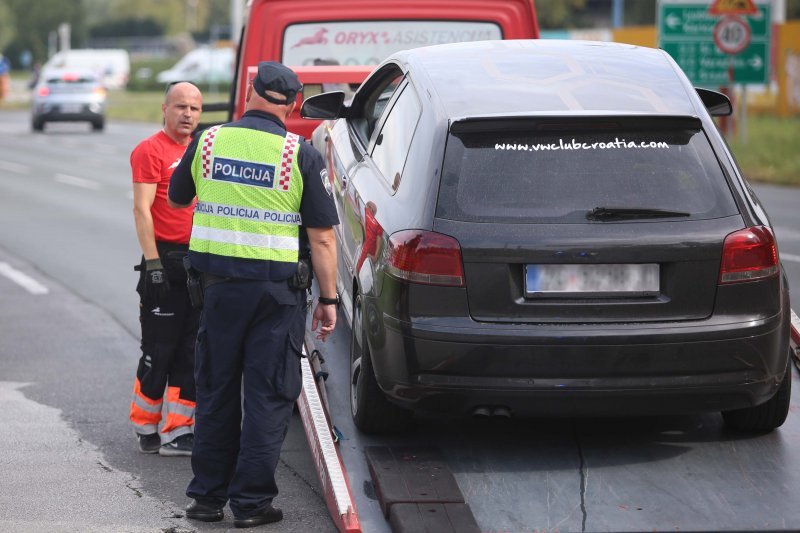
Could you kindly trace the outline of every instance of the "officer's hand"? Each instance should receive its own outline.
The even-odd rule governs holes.
[[[162,295],[164,295],[170,288],[169,281],[166,272],[160,259],[150,259],[145,261],[146,266],[145,279],[145,295],[149,302],[157,303]]]
[[[318,302],[312,314],[312,323],[311,327],[312,331],[316,331],[317,327],[321,325],[319,332],[317,334],[317,338],[325,342],[327,338],[335,329],[337,314],[337,306],[332,304],[323,304]]]

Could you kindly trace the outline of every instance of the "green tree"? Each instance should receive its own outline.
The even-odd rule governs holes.
[[[36,0],[35,6],[28,0],[1,0],[10,12],[15,22],[16,34],[5,48],[5,54],[14,60],[25,50],[29,50],[33,56],[33,60],[44,62],[48,57],[48,45],[50,33],[56,31],[61,23],[70,23],[71,31],[71,47],[81,47],[87,38],[85,16],[82,0]]]
[[[5,0],[0,0],[0,53],[4,50],[8,44],[12,41],[16,34],[15,29],[15,19]]]
[[[629,0],[624,5],[624,25],[629,26],[656,25],[656,2],[633,1]]]
[[[586,6],[586,0],[535,0],[537,18],[540,28],[545,30],[550,29],[558,29],[574,27],[578,24],[578,15]]]
[[[786,12],[787,10],[786,16],[787,20],[796,19],[800,18],[800,0],[787,0],[786,5]]]

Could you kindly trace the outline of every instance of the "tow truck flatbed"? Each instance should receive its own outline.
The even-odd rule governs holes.
[[[349,408],[349,358],[350,330],[340,317],[340,326],[326,344],[316,344],[309,333],[306,346],[309,353],[317,349],[325,360],[327,375],[324,387],[327,398],[326,419],[335,429],[336,452],[349,488],[355,528],[346,529],[341,516],[331,515],[340,531],[390,532],[416,530],[387,516],[369,462],[376,449],[379,453],[435,450],[456,483],[480,531],[654,531],[673,530],[714,531],[757,529],[800,529],[800,507],[791,495],[800,492],[800,447],[790,444],[800,442],[797,371],[793,369],[794,390],[789,416],[783,427],[768,434],[744,435],[726,430],[718,413],[691,416],[573,419],[511,419],[457,420],[418,417],[410,431],[401,434],[378,436],[365,435],[354,427]],[[797,355],[800,321],[793,313],[792,350]],[[420,506],[421,511],[442,513],[442,508]],[[429,457],[421,457],[421,464],[430,465]]]

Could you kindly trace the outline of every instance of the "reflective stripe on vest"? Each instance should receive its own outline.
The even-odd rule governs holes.
[[[192,172],[199,201],[195,209],[189,249],[196,252],[236,258],[296,263],[299,255],[299,227],[302,222],[299,211],[303,188],[303,181],[299,169],[295,163],[299,146],[299,136],[287,132],[286,137],[266,132],[244,128],[216,126],[204,131],[193,161]]]

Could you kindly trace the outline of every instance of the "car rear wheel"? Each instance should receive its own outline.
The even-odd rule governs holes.
[[[96,120],[92,122],[92,129],[95,131],[102,131],[104,128],[104,120]]]
[[[759,432],[770,431],[782,425],[787,417],[790,403],[792,370],[790,363],[791,359],[790,355],[785,374],[777,392],[770,400],[758,406],[722,412],[723,419],[728,427],[736,430],[750,432]]]
[[[33,131],[35,131],[40,132],[44,130],[44,126],[45,122],[43,120],[39,119],[33,119],[32,123],[32,127]]]
[[[353,307],[352,333],[350,354],[351,366],[350,395],[352,416],[357,428],[366,433],[383,433],[400,431],[407,428],[411,420],[412,413],[389,402],[377,383],[372,365],[371,356],[363,326],[363,298],[359,293],[355,299]]]

